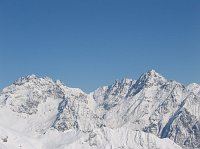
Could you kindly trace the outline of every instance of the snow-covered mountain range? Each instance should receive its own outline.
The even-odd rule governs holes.
[[[191,149],[196,148],[200,148],[200,85],[195,83],[185,86],[175,81],[168,80],[154,70],[151,70],[141,75],[138,80],[126,79],[115,81],[112,85],[101,87],[94,91],[88,94],[77,88],[71,88],[66,86],[59,80],[55,81],[47,77],[42,78],[32,75],[18,79],[11,85],[3,89],[0,93],[0,149],[94,149],[177,149],[186,148]]]

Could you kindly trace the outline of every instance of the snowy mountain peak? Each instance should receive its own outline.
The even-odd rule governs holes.
[[[24,76],[26,77],[21,77],[14,82],[15,85],[20,85],[31,80],[33,80],[37,79],[36,75],[32,74],[33,75]]]
[[[20,85],[19,86],[24,84],[26,83],[30,83],[33,84],[31,83],[38,85],[36,84],[50,83],[51,84],[55,82],[51,79],[52,78],[46,77],[40,78],[33,74],[32,75],[24,76],[26,77],[21,77],[12,84],[16,85]]]
[[[152,70],[154,69],[150,70],[142,75],[142,78],[149,79],[149,80],[152,79],[158,79],[166,81],[166,79],[160,74],[154,70]]]
[[[154,70],[149,70],[149,71],[141,75],[139,79],[137,80],[136,84],[137,86],[146,85],[151,85],[149,86],[153,85],[157,85],[162,84],[167,81],[165,78]]]
[[[151,73],[153,74],[156,73],[158,74],[159,73],[155,71],[157,70],[151,69],[150,70],[146,72]]]

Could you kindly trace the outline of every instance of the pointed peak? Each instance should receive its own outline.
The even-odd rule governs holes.
[[[147,72],[154,73],[158,73],[153,69],[152,69]]]
[[[150,70],[140,76],[140,77],[137,81],[137,85],[138,83],[141,84],[159,84],[163,82],[164,82],[168,81],[161,75],[154,70],[152,70],[154,69]]]
[[[148,71],[145,73],[151,76],[153,75],[154,76],[162,76],[157,72],[155,71],[157,70],[152,69]]]
[[[164,77],[153,69],[151,70],[150,70],[143,74],[142,76],[148,78],[164,78]]]

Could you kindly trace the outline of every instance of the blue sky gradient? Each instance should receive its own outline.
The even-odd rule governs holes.
[[[113,0],[31,0],[1,0],[0,5],[0,89],[10,84],[19,77],[31,74],[35,74],[39,76],[48,76],[53,78],[62,80],[67,86],[78,87],[87,92],[94,90],[99,86],[111,84],[115,79],[130,78],[137,79],[143,73],[150,69],[154,69],[165,76],[166,78],[176,80],[184,84],[195,82],[200,83],[200,0],[194,0]]]

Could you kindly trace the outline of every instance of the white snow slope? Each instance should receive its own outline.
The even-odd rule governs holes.
[[[169,149],[192,148],[200,148],[200,89],[199,84],[191,84],[186,87],[175,81],[169,81],[153,70],[151,70],[141,76],[138,80],[126,79],[118,81],[111,85],[99,88],[95,91],[89,94],[84,93],[81,89],[65,87],[61,81],[54,81],[47,77],[43,78],[39,78],[34,75],[20,78],[11,85],[3,89],[0,93],[0,149],[94,149]]]

